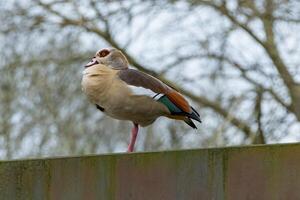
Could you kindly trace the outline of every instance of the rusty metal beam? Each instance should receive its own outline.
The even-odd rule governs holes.
[[[0,199],[70,199],[74,200],[81,199],[122,199],[140,200],[195,199],[251,199],[300,199],[300,144],[288,144],[286,145],[273,145],[190,150],[141,153],[74,157],[9,161],[0,161]]]

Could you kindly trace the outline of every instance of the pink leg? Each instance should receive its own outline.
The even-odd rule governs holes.
[[[138,124],[134,123],[134,125],[131,131],[131,140],[129,145],[128,148],[127,152],[133,152],[135,143],[138,133]]]

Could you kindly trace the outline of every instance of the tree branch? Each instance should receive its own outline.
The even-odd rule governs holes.
[[[266,36],[266,41],[264,41],[258,38],[255,34],[247,25],[240,22],[233,16],[225,6],[226,5],[221,5],[221,6],[211,3],[206,3],[206,5],[208,5],[215,9],[221,13],[225,16],[233,23],[242,29],[246,32],[258,43],[263,47],[266,52],[270,57],[274,65],[278,71],[286,86],[291,94],[293,93],[293,89],[294,81],[291,75],[288,71],[286,66],[281,58],[274,40],[273,25],[273,19],[270,13],[266,13],[267,17],[261,17],[262,22],[263,20]]]
[[[284,107],[289,110],[290,110],[290,106],[285,103],[275,92],[272,88],[267,88],[265,87],[261,84],[257,82],[253,79],[248,76],[247,74],[247,70],[238,63],[232,60],[227,57],[220,56],[215,54],[207,54],[206,56],[209,58],[211,58],[225,61],[226,62],[240,71],[242,77],[250,83],[254,85],[255,87],[259,88],[264,91],[270,93],[273,98]]]
[[[274,23],[273,14],[273,6],[271,2],[272,1],[267,1],[266,7],[264,15],[261,19],[264,25],[265,35],[266,33],[266,40],[263,45],[265,49],[269,55],[273,63],[276,67],[286,86],[289,90],[290,93],[292,93],[292,86],[294,85],[294,81],[291,75],[288,71],[287,67],[284,63],[278,51],[278,50],[277,46],[275,42],[275,38],[273,30]]]
[[[257,129],[257,134],[255,135],[254,144],[264,144],[266,143],[264,133],[262,127],[261,119],[262,117],[262,106],[263,90],[262,92],[259,88],[257,91],[257,95],[255,105],[255,109],[254,107],[255,112],[256,120],[258,128]]]

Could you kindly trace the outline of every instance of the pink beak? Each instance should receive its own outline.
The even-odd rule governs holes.
[[[85,65],[85,68],[90,67],[94,65],[98,64],[100,63],[96,60],[95,56],[90,62]]]

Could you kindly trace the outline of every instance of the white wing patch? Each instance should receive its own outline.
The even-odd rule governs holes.
[[[159,99],[163,96],[165,95],[163,94],[158,94],[154,96],[153,99],[157,101]]]
[[[154,100],[155,99],[156,100],[160,98],[160,97],[164,95],[162,94],[158,94],[149,89],[144,88],[142,87],[138,87],[130,85],[128,85],[128,86],[134,95],[144,95],[148,96],[152,98],[155,96]]]

